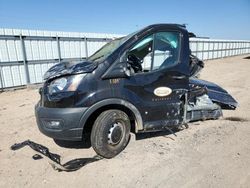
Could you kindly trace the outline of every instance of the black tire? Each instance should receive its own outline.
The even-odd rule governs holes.
[[[121,152],[127,145],[129,141],[130,135],[130,131],[131,127],[129,118],[128,118],[127,114],[122,111],[118,110],[108,110],[103,112],[99,115],[94,123],[91,133],[91,144],[96,153],[105,158],[112,158]]]

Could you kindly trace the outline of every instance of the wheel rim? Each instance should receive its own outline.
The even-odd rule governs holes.
[[[108,143],[111,145],[115,145],[119,144],[123,136],[123,125],[119,122],[117,122],[113,124],[109,130],[108,139]]]

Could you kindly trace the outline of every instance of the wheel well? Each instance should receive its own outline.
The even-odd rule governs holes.
[[[108,105],[101,107],[92,113],[88,118],[84,126],[83,133],[83,138],[89,137],[94,123],[97,117],[103,112],[110,109],[115,109],[120,110],[126,113],[128,116],[130,120],[131,126],[131,132],[135,133],[136,119],[134,113],[128,108],[122,105],[116,104],[112,104]]]

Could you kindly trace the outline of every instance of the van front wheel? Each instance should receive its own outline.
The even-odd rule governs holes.
[[[127,114],[120,110],[108,110],[103,112],[99,115],[94,123],[91,133],[91,143],[93,148],[96,152],[98,154],[103,157],[107,158],[111,158],[115,156],[121,152],[127,145],[129,141],[130,135],[130,127],[131,129],[130,121],[127,115]]]

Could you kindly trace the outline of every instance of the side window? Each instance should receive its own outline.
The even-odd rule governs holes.
[[[156,33],[154,37],[154,45],[153,64],[152,68],[153,70],[166,68],[172,66],[178,62],[179,50],[179,42],[179,33],[175,32],[158,32],[160,33]]]
[[[179,48],[179,33],[177,32],[160,32],[153,34],[145,38],[140,41],[133,47],[131,49],[128,53],[127,60],[131,67],[132,71],[136,73],[141,72],[148,72],[153,70],[160,69],[172,66],[178,62]]]
[[[151,35],[147,37],[138,42],[128,53],[127,59],[129,64],[130,64],[134,72],[148,72],[151,68],[152,57],[153,43],[153,35]]]

